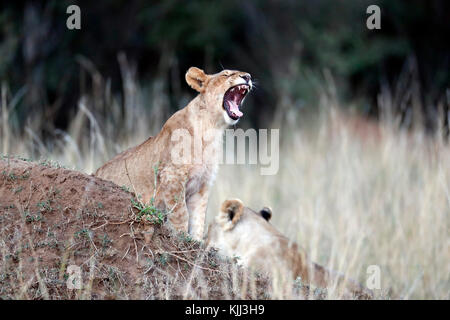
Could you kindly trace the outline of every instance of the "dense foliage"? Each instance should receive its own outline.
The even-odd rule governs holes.
[[[20,100],[15,109],[17,126],[25,122],[28,117],[41,115],[49,125],[64,128],[80,97],[92,81],[82,71],[100,75],[109,82],[112,92],[121,92],[123,77],[117,55],[122,52],[135,72],[134,76],[143,85],[158,80],[162,82],[161,93],[168,95],[173,110],[179,107],[181,97],[189,91],[184,82],[184,72],[191,65],[202,67],[213,73],[224,67],[250,71],[259,83],[259,89],[255,93],[249,107],[266,112],[253,112],[254,124],[261,124],[273,115],[284,95],[290,94],[289,106],[295,108],[307,107],[315,109],[318,89],[329,85],[332,78],[340,99],[357,101],[357,108],[377,115],[377,96],[385,87],[396,88],[401,80],[404,87],[412,88],[425,109],[425,116],[435,113],[442,100],[448,111],[448,99],[445,95],[450,82],[450,26],[448,22],[449,4],[446,0],[423,1],[376,1],[381,9],[381,30],[366,29],[367,7],[375,1],[334,1],[330,0],[302,1],[290,0],[274,1],[266,0],[248,1],[116,0],[111,1],[10,1],[2,4],[0,15],[0,78],[10,95]],[[80,5],[82,30],[66,29],[67,6],[74,3]],[[407,95],[400,90],[394,94]]]

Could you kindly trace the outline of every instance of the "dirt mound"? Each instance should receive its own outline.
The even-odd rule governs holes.
[[[247,298],[267,299],[267,281],[258,275],[246,274],[230,260],[219,257],[212,251],[206,252],[199,243],[182,234],[174,235],[165,228],[162,223],[164,216],[154,208],[142,206],[134,197],[133,193],[110,182],[78,172],[54,166],[49,162],[36,163],[4,157],[0,163],[0,298],[39,299],[43,298],[58,299],[86,298],[91,299],[174,299],[189,298],[212,299]],[[68,279],[76,289],[81,282],[81,290],[68,288]],[[81,270],[81,278],[77,278],[77,270]]]

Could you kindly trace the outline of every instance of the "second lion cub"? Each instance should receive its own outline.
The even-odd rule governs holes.
[[[237,199],[223,201],[221,209],[215,219],[210,225],[206,239],[206,245],[217,249],[221,254],[231,257],[239,257],[238,263],[265,273],[270,276],[294,280],[300,277],[304,283],[323,288],[331,287],[335,285],[338,292],[345,298],[369,299],[373,297],[372,292],[356,282],[311,261],[303,249],[283,235],[269,223],[273,211],[269,208],[264,208],[258,212],[244,206],[241,200]]]
[[[124,151],[98,169],[95,176],[112,181],[121,186],[126,186],[137,193],[147,204],[155,193],[155,204],[169,211],[168,221],[175,230],[187,232],[196,240],[202,240],[209,192],[217,171],[222,143],[223,130],[229,125],[236,124],[243,115],[241,111],[241,104],[252,87],[251,75],[245,72],[225,70],[216,74],[208,75],[200,68],[191,67],[187,72],[185,77],[188,84],[199,93],[188,105],[171,116],[164,125],[160,133],[137,146]],[[155,184],[154,167],[158,168]]]

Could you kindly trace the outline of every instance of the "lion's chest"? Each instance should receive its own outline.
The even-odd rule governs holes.
[[[217,173],[218,167],[218,163],[211,163],[209,164],[195,165],[191,170],[188,181],[186,185],[186,196],[188,197],[195,194],[199,192],[201,188],[205,185],[213,185]]]

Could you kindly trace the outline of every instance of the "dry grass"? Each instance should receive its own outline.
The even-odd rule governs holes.
[[[427,137],[419,131],[409,132],[397,130],[392,121],[383,121],[378,125],[362,124],[369,131],[362,133],[341,117],[335,102],[325,98],[319,102],[322,112],[314,121],[302,121],[299,114],[289,109],[288,119],[273,124],[273,128],[281,128],[280,167],[278,174],[273,176],[261,176],[257,166],[222,165],[209,203],[208,220],[215,215],[220,204],[225,198],[238,197],[255,210],[269,204],[274,210],[273,224],[289,237],[305,247],[315,261],[365,282],[368,265],[380,266],[382,296],[395,298],[450,299],[450,259],[449,240],[450,218],[450,147],[440,140]],[[121,119],[119,99],[104,93],[101,103],[109,102],[107,115],[98,112],[100,103],[92,98],[82,98],[68,132],[58,132],[51,144],[42,142],[31,126],[23,129],[22,133],[9,124],[8,116],[14,107],[4,85],[2,91],[2,101],[0,149],[3,153],[36,159],[42,157],[54,160],[68,167],[90,173],[104,161],[120,150],[140,142],[150,135],[157,133],[162,123],[168,117],[163,97],[156,93],[159,89],[157,81],[147,88],[137,88],[131,78],[124,89],[126,115]],[[151,113],[141,105],[144,99],[153,108]],[[99,96],[94,93],[86,93],[86,97]]]
[[[450,209],[450,147],[429,140],[421,134],[406,135],[387,128],[382,129],[386,136],[373,143],[355,136],[355,132],[344,125],[334,132],[328,131],[330,119],[322,120],[314,134],[300,128],[292,132],[281,148],[279,173],[274,176],[260,176],[257,168],[227,166],[221,169],[209,207],[210,216],[214,214],[223,198],[238,197],[255,209],[268,205],[272,206],[274,214],[272,222],[285,234],[306,248],[313,260],[366,283],[368,265],[378,265],[381,271],[381,287],[385,294],[392,297],[428,299],[448,299],[450,287],[450,258],[449,243]]]

